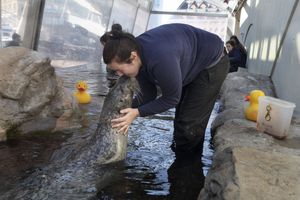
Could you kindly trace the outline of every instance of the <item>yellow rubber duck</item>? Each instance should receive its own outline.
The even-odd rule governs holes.
[[[250,93],[250,95],[246,96],[246,100],[249,101],[249,105],[246,107],[245,111],[245,115],[246,119],[256,122],[257,120],[258,108],[259,102],[258,100],[260,96],[265,96],[265,93],[261,90],[252,90]]]
[[[73,93],[76,98],[78,102],[78,103],[83,104],[87,104],[91,102],[91,95],[86,91],[88,87],[86,82],[84,81],[78,81],[75,86],[76,86],[77,91]]]

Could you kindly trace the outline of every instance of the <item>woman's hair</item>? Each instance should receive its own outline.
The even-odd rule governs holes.
[[[122,31],[122,26],[120,24],[116,23],[117,24],[114,24],[111,26],[111,31],[107,32],[103,34],[100,38],[100,41],[102,45],[106,45],[105,44],[109,38],[109,35],[111,32],[112,31]]]
[[[133,35],[129,33],[125,32],[122,31],[122,26],[118,24],[113,24],[112,26],[112,30],[109,32],[103,33],[105,34],[101,36],[100,41],[104,43],[103,56],[104,63],[107,64],[111,63],[111,62],[114,58],[116,62],[121,63],[129,63],[131,62],[130,58],[131,54],[132,51],[136,51],[139,56],[140,54],[140,47],[137,41]]]
[[[237,45],[241,43],[240,42],[238,38],[236,37],[238,36],[232,35],[230,38],[230,40],[236,41],[235,42]]]
[[[104,46],[106,42],[107,41],[109,36],[108,33],[109,32],[104,33],[100,38],[100,43]]]
[[[21,37],[19,34],[15,33],[13,33],[12,38],[14,40],[22,38]]]
[[[118,31],[122,31],[122,26],[120,24],[116,23],[117,24],[113,24],[111,27],[111,30]]]
[[[245,48],[241,43],[237,37],[236,35],[232,35],[230,38],[230,40],[231,40],[235,41],[236,47],[240,49],[242,53],[247,54],[247,52]]]
[[[236,44],[234,40],[229,40],[225,43],[228,44],[230,44],[234,49],[236,46]]]

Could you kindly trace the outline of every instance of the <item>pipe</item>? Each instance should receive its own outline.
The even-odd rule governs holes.
[[[111,7],[108,21],[105,32],[108,32],[109,27],[111,18],[112,17],[112,13],[115,2],[115,0],[112,1],[112,6]],[[113,25],[113,22],[112,23]]]
[[[253,26],[252,22],[248,27],[244,38],[243,44],[245,45],[248,35],[249,32],[251,27]]]
[[[132,35],[136,24],[138,13],[138,12],[140,8],[140,4],[138,3],[136,10],[135,17],[134,16],[134,21],[131,31]]]
[[[42,26],[43,16],[44,14],[45,2],[46,4],[45,0],[41,0],[40,3],[39,8],[38,6],[39,11],[37,15],[38,15],[37,20],[35,21],[37,21],[35,29],[35,34],[33,42],[33,50],[38,50],[38,46],[39,42],[40,34]]]
[[[150,6],[149,4],[148,11],[149,11],[147,20],[146,29],[145,31],[149,30],[148,29],[150,19],[151,13],[151,12],[153,9],[153,1],[150,1]]]
[[[3,45],[1,44],[3,43],[2,40],[2,1],[0,0],[0,47],[1,49]]]
[[[294,15],[296,9],[299,2],[299,0],[295,0],[291,13],[288,20],[282,37],[280,41],[280,43],[278,49],[276,53],[275,59],[273,63],[270,75],[271,80],[272,79],[276,66],[281,49],[287,33],[289,27],[292,19]]]

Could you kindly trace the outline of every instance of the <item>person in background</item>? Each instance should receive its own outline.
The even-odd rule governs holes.
[[[229,68],[229,60],[224,49],[224,43],[217,35],[195,27],[185,24],[166,24],[147,31],[137,37],[127,32],[111,30],[104,41],[103,59],[109,68],[115,71],[121,76],[136,77],[140,86],[140,93],[136,95],[132,107],[124,109],[120,111],[120,117],[112,120],[112,127],[118,129],[119,133],[126,134],[131,124],[138,116],[144,117],[167,111],[168,109],[176,107],[174,126],[173,141],[171,148],[175,153],[176,156],[193,154],[202,155],[205,132],[208,121],[223,82],[227,75]],[[157,96],[157,85],[161,90],[161,96]]]
[[[247,57],[247,53],[246,49],[242,43],[241,45],[241,43],[237,37],[236,35],[232,35],[230,38],[231,41],[232,39],[235,43],[237,50],[238,48],[240,52],[242,57],[241,56],[242,62],[240,67],[246,68]]]
[[[238,67],[242,67],[243,66],[242,57],[240,50],[236,48],[235,42],[232,40],[230,40],[226,42],[226,46],[228,54],[228,55],[230,62],[230,68],[229,72],[236,72],[238,69]]]
[[[15,33],[13,33],[12,37],[12,41],[8,42],[6,46],[6,47],[13,46],[20,46],[21,42],[21,36],[19,34]]]

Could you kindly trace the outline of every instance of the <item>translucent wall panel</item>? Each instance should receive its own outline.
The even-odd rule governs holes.
[[[180,23],[189,24],[216,34],[224,41],[226,40],[227,15],[222,16],[222,15],[218,16],[200,15],[182,15],[160,14],[152,14],[151,13],[149,22],[148,29],[151,29],[160,25],[170,23]]]
[[[21,37],[21,41],[23,37],[24,36],[19,33],[19,28],[24,8],[24,4],[28,1],[26,0],[21,0],[23,1],[17,0],[1,0],[1,4],[0,8],[1,8],[0,14],[1,12],[0,35],[0,43],[1,47],[5,47],[6,46],[12,41],[12,36],[14,32],[18,33]]]
[[[111,14],[108,31],[109,30],[110,30],[111,25],[115,23],[118,23],[122,25],[124,31],[125,30],[131,33],[133,30],[138,7],[138,3],[137,1],[123,0],[114,0],[113,8]]]
[[[139,8],[137,12],[134,28],[132,34],[133,32],[133,35],[137,36],[144,32],[147,28],[149,17],[150,15],[149,10],[147,10],[143,8]]]
[[[151,10],[160,11],[177,11],[179,7],[184,1],[185,0],[154,0],[153,3],[153,9]]]
[[[138,9],[136,14],[134,27],[133,32],[132,30],[133,35],[137,36],[146,31],[147,29],[149,19],[150,15],[150,12],[152,8],[153,3],[152,0],[139,0],[138,3]]]
[[[42,20],[41,16],[43,12],[44,4],[43,0],[38,0],[32,1],[28,0],[24,5],[24,11],[21,18],[20,25],[18,26],[19,32],[23,37],[23,41],[22,46],[32,49],[36,50],[38,41],[37,40],[37,36],[39,35],[40,31],[40,27]]]
[[[151,11],[153,3],[153,1],[151,0],[139,0],[137,1],[140,7],[146,9],[146,10]]]
[[[61,59],[65,64],[68,60],[72,63],[77,62],[77,64],[91,62],[99,62],[101,59],[102,46],[100,45],[99,38],[105,31],[108,23],[113,0],[47,0],[45,6],[42,26],[38,50],[49,55],[53,62],[54,66],[62,64]]]

